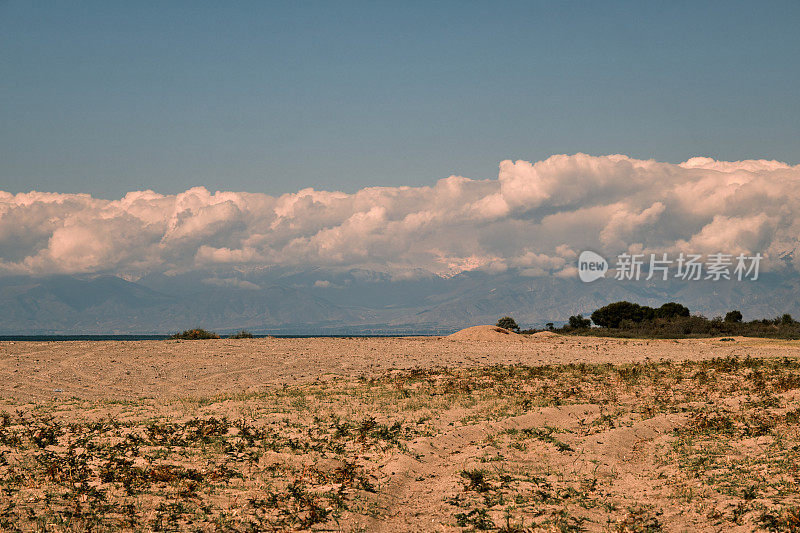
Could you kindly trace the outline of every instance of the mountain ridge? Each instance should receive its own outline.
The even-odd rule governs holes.
[[[651,306],[677,300],[696,313],[714,317],[734,308],[742,311],[747,319],[770,317],[786,312],[798,314],[800,287],[796,276],[765,274],[757,281],[644,282],[603,279],[587,284],[574,279],[551,277],[530,278],[513,271],[500,273],[466,272],[447,278],[423,272],[400,278],[380,271],[319,269],[304,270],[236,271],[200,271],[170,276],[153,274],[132,282],[112,275],[58,275],[39,277],[16,276],[0,278],[0,334],[136,334],[167,333],[194,327],[203,327],[224,333],[244,328],[257,333],[439,333],[479,324],[493,323],[500,315],[513,315],[521,325],[539,327],[549,322],[562,323],[572,314],[584,314],[613,301],[628,300]]]

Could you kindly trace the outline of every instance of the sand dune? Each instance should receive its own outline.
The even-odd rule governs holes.
[[[523,340],[522,336],[507,329],[498,326],[486,325],[479,325],[463,329],[448,336],[447,339],[458,340],[477,340],[494,341]]]

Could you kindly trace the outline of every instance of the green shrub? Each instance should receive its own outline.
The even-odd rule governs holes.
[[[196,329],[184,330],[183,332],[174,334],[169,338],[174,339],[189,340],[212,339],[219,339],[220,337],[216,333],[208,331],[204,329],[198,328],[194,328]]]
[[[576,316],[569,316],[569,327],[573,329],[583,329],[591,327],[591,320],[584,318],[580,313]]]
[[[245,339],[254,338],[253,334],[245,330],[242,330],[239,332],[229,336],[229,338],[234,339]]]
[[[512,317],[508,316],[504,316],[497,321],[496,326],[512,331],[519,332],[520,328],[516,322]]]

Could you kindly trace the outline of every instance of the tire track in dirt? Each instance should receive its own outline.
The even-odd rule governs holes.
[[[714,339],[692,340],[635,340],[580,337],[558,337],[549,339],[528,339],[518,342],[460,341],[440,338],[274,339],[195,341],[106,341],[0,342],[0,390],[6,399],[16,398],[23,389],[27,398],[51,398],[54,387],[73,391],[79,396],[95,398],[138,397],[200,397],[254,390],[284,383],[300,383],[326,373],[354,377],[376,377],[395,369],[446,367],[464,368],[498,364],[559,364],[575,362],[596,363],[619,363],[666,360],[678,361],[721,356],[800,356],[800,342],[737,338],[729,343]]]
[[[381,491],[385,512],[383,518],[375,519],[370,525],[370,530],[389,533],[397,530],[397,519],[404,516],[403,530],[411,532],[439,531],[454,532],[464,530],[456,525],[430,521],[429,516],[454,516],[459,510],[446,503],[446,497],[455,497],[464,493],[464,481],[459,472],[467,469],[488,467],[474,461],[488,445],[486,437],[511,429],[553,427],[569,432],[564,436],[559,436],[574,449],[567,457],[560,457],[564,462],[560,466],[577,475],[586,474],[638,478],[637,473],[646,457],[652,458],[648,452],[654,443],[685,422],[686,415],[661,415],[638,422],[629,427],[614,428],[581,437],[569,435],[579,429],[585,420],[599,416],[601,412],[600,406],[592,404],[575,404],[559,407],[548,407],[495,422],[484,422],[453,428],[436,435],[415,440],[408,447],[417,457],[399,454],[383,465],[381,470],[388,480]],[[518,457],[509,457],[506,465],[514,469],[541,466],[522,454]],[[543,448],[552,445],[537,443]],[[602,460],[603,468],[597,468]],[[439,506],[434,511],[431,505]],[[642,486],[636,489],[644,492]]]

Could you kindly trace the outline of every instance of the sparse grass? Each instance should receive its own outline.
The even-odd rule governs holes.
[[[350,507],[353,498],[370,499],[375,491],[375,481],[358,461],[358,453],[391,448],[410,431],[401,424],[379,424],[372,418],[354,422],[338,418],[316,419],[303,428],[289,423],[266,424],[223,418],[194,418],[179,422],[158,421],[124,422],[106,418],[97,422],[62,423],[47,415],[3,414],[0,430],[0,481],[6,504],[0,510],[0,525],[5,529],[69,526],[80,529],[185,529],[195,523],[210,527],[222,520],[236,530],[250,524],[259,529],[303,528],[333,520]],[[236,516],[226,516],[224,499],[245,497],[248,485],[262,497],[251,497]]]
[[[571,447],[552,435],[559,432],[557,428],[546,426],[542,428],[527,428],[520,430],[513,428],[507,430],[505,432],[522,440],[530,438],[534,438],[544,442],[552,444],[559,452],[570,452],[574,451]],[[524,450],[526,447],[517,444],[516,448]]]
[[[252,393],[164,402],[153,400],[105,401],[55,400],[0,413],[0,528],[28,530],[368,530],[407,508],[390,509],[397,487],[418,487],[404,506],[426,503],[428,528],[435,520],[448,527],[509,532],[606,530],[631,532],[671,530],[676,517],[697,529],[739,527],[772,531],[798,531],[800,503],[800,362],[789,358],[755,359],[731,357],[681,363],[522,365],[392,371],[377,377],[318,381]],[[618,482],[624,474],[639,480],[639,492],[631,492]],[[435,481],[436,491],[422,490]]]

